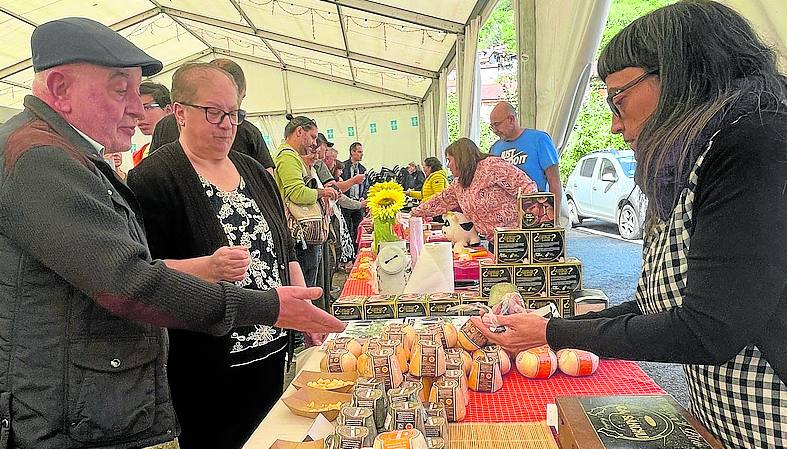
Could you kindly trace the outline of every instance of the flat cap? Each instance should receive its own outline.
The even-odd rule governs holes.
[[[84,62],[107,67],[141,67],[143,76],[151,76],[162,70],[163,66],[162,62],[150,56],[121,35],[101,23],[85,18],[71,17],[51,21],[37,26],[32,34],[31,40],[32,60],[34,71],[39,72],[56,66],[79,62]]]

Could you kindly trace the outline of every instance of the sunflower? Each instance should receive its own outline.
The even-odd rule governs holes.
[[[392,221],[395,217],[397,212],[401,210],[405,203],[405,195],[401,187],[397,183],[392,183],[399,187],[398,189],[379,189],[368,197],[368,206],[374,220],[385,221]]]
[[[387,181],[383,182],[377,183],[371,186],[368,191],[367,197],[370,198],[378,192],[382,190],[398,190],[403,192],[403,189],[401,185],[393,181]]]

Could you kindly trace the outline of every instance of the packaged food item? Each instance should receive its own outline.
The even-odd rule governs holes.
[[[372,363],[372,370],[374,378],[380,380],[384,383],[386,391],[392,388],[399,387],[403,381],[403,375],[399,363],[396,358],[393,349],[387,348],[383,348],[378,350],[370,352]]]
[[[516,358],[516,362],[517,370],[523,375],[528,378],[541,379],[549,378],[554,374],[558,367],[558,362],[556,354],[547,346],[546,345],[520,352]]]
[[[381,347],[386,349],[390,349],[393,351],[400,370],[403,374],[409,371],[408,354],[400,340],[386,340],[380,342]]]
[[[457,422],[463,420],[466,415],[466,402],[459,384],[456,380],[444,379],[434,382],[430,395],[430,403],[439,402],[444,405],[448,421],[451,422]]]
[[[382,390],[375,388],[369,388],[357,386],[356,387],[353,392],[353,406],[371,409],[376,428],[382,428],[384,425],[387,409],[387,403],[385,399],[385,394]]]
[[[429,317],[429,310],[428,301],[426,295],[416,294],[412,293],[410,294],[403,294],[398,296],[396,301],[397,305],[398,315],[396,315],[400,318],[415,317]]]
[[[366,296],[348,296],[337,299],[332,306],[332,314],[341,320],[349,321],[350,320],[360,320],[365,319],[364,306],[366,300]]]
[[[419,389],[412,385],[407,386],[401,386],[396,388],[392,388],[388,390],[388,399],[389,405],[398,402],[420,402]]]
[[[326,348],[327,350],[338,349],[346,349],[356,357],[360,356],[363,351],[361,344],[353,337],[337,337],[327,343]]]
[[[488,340],[475,326],[469,319],[458,332],[458,344],[464,349],[468,351],[474,351],[482,347],[487,344]]]
[[[373,440],[377,433],[377,428],[374,420],[373,409],[369,408],[346,405],[341,408],[341,409],[337,419],[337,423],[339,426],[362,427],[368,429],[368,434],[364,442],[364,447],[365,447],[373,443]]]
[[[557,228],[552,229],[539,229],[531,231],[532,263],[537,264],[553,262],[561,262],[565,260],[565,230]]]
[[[378,434],[374,442],[373,449],[428,449],[425,438],[420,430],[416,429],[407,429],[403,430],[386,432]]]
[[[452,370],[447,370],[443,377],[440,379],[451,380],[456,381],[459,385],[465,401],[465,405],[467,406],[469,402],[469,396],[468,391],[467,378],[463,370],[459,369]]]
[[[416,429],[423,433],[426,417],[425,410],[420,402],[410,401],[402,401],[389,404],[388,415],[386,422],[386,430]]]
[[[485,357],[480,357],[473,360],[472,368],[468,380],[468,387],[473,390],[479,392],[494,392],[502,388],[503,382],[499,364],[496,360]]]
[[[446,449],[446,442],[449,438],[432,437],[426,438],[427,449]]]
[[[589,351],[574,349],[564,349],[557,352],[558,366],[561,372],[574,377],[591,375],[597,370],[599,363],[599,357],[595,354]]]
[[[442,438],[440,439],[448,438],[448,424],[446,419],[442,417],[436,416],[427,416],[424,428],[424,434],[427,438]]]
[[[413,373],[408,373],[406,377],[405,383],[408,382],[416,383],[420,385],[419,392],[419,398],[422,403],[428,402],[428,396],[431,389],[432,383],[434,379],[427,377],[417,377],[411,374]]]
[[[369,431],[367,428],[359,426],[343,426],[341,425],[336,428],[335,433],[334,442],[335,448],[348,449],[359,449],[368,446],[369,441],[374,441],[369,439]]]
[[[523,194],[519,194],[519,221],[520,225],[523,229],[542,228],[553,228],[555,225],[555,201],[554,194],[547,192],[537,192],[539,193]]]
[[[445,351],[441,344],[436,342],[420,341],[415,344],[411,360],[411,365],[410,369],[413,375],[419,377],[439,377],[445,373]]]
[[[398,340],[402,342],[403,347],[408,355],[412,349],[412,345],[416,339],[416,330],[411,326],[404,323],[389,323],[384,326],[380,338],[381,341],[392,340]]]
[[[525,308],[533,310],[539,309],[549,304],[549,303],[553,304],[562,318],[573,317],[575,314],[574,303],[569,296],[560,296],[558,297],[551,297],[536,299],[525,299]]]
[[[484,297],[478,292],[463,292],[459,294],[460,300],[460,304],[463,305],[477,304],[488,305],[488,297]],[[467,316],[475,316],[479,314],[478,310],[461,311],[458,315]]]
[[[374,295],[367,298],[364,307],[364,311],[365,319],[390,319],[397,318],[396,296],[390,295]]]
[[[321,371],[333,373],[348,372],[354,372],[357,368],[357,360],[354,355],[347,350],[348,349],[337,349],[329,350],[322,360],[321,363]]]
[[[582,262],[574,258],[569,258],[564,262],[554,263],[548,264],[548,270],[549,288],[548,290],[549,296],[566,296],[582,288]]]
[[[501,375],[507,374],[511,368],[511,361],[507,352],[497,345],[489,345],[481,348],[473,353],[473,358],[484,357],[484,356],[497,361],[500,367]]]
[[[458,294],[452,293],[433,293],[428,296],[429,316],[444,316],[449,315],[448,309],[453,306],[460,304]]]
[[[525,264],[530,263],[531,256],[530,253],[530,231],[523,229],[496,227],[494,231],[494,239],[495,261],[499,264]]]
[[[531,265],[522,265],[514,267],[514,282],[520,294],[524,297],[544,297],[548,296],[549,285],[548,284],[548,265]]]
[[[513,283],[513,273],[512,266],[508,264],[498,264],[485,261],[479,261],[479,290],[482,297],[489,297],[492,286],[499,283]]]

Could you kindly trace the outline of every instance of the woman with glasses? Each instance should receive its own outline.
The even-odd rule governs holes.
[[[600,56],[598,71],[608,88],[613,132],[621,134],[634,150],[637,161],[636,181],[649,200],[641,277],[633,301],[571,319],[544,319],[529,313],[504,317],[499,322],[509,330],[501,334],[486,332],[491,340],[515,351],[548,343],[553,349],[580,348],[608,357],[684,364],[692,412],[726,448],[782,448],[787,446],[787,216],[787,78],[778,68],[776,54],[760,40],[748,22],[733,10],[716,2],[693,0],[667,6],[638,19],[614,37]]]
[[[320,184],[313,167],[318,158],[318,149],[317,142],[318,130],[316,122],[305,116],[294,117],[290,114],[286,114],[288,122],[285,128],[285,140],[278,146],[278,153],[274,159],[275,165],[275,179],[283,198],[299,205],[310,205],[322,200],[329,201],[335,201],[338,196],[337,190],[330,188],[325,188]],[[322,244],[307,244],[303,242],[295,242],[296,256],[302,267],[307,286],[317,286],[317,277],[322,255]]]
[[[128,182],[140,202],[152,256],[166,261],[168,266],[214,282],[229,281],[245,288],[268,290],[284,285],[303,285],[303,275],[295,259],[283,213],[283,206],[272,177],[251,157],[230,150],[239,124],[244,118],[244,111],[238,109],[238,90],[232,78],[215,65],[196,63],[182,66],[173,75],[174,115],[180,129],[179,140],[165,145],[145,159],[129,175]],[[170,330],[170,350],[168,368],[173,403],[182,429],[179,439],[181,448],[240,448],[282,393],[288,338],[284,330],[260,325],[234,328],[228,336],[214,337],[182,330]]]

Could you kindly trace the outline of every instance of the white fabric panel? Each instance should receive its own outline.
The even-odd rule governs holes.
[[[33,31],[33,27],[6,14],[0,13],[0,41],[6,44],[0,46],[0,68],[9,66],[29,57],[29,47],[30,37]],[[24,42],[28,42],[28,46],[22,45],[7,45],[7,43],[18,43],[22,44]]]
[[[308,70],[318,72],[335,77],[352,80],[352,77],[348,60],[340,57],[305,49],[290,45],[273,42],[269,43],[277,52],[287,66],[294,66]]]
[[[754,28],[764,40],[772,46],[778,54],[782,71],[787,71],[787,2],[780,0],[721,0],[721,2],[734,9],[746,17],[752,24]]]
[[[12,108],[1,106],[0,107],[0,124],[5,123],[8,119],[17,114],[22,110],[17,108]]]
[[[243,53],[251,56],[265,59],[275,63],[277,62],[276,58],[268,48],[258,37],[251,35],[228,30],[202,23],[185,19],[178,19],[194,33],[213,47]],[[177,52],[184,56],[183,52]]]
[[[280,34],[292,36],[299,39],[312,41],[338,48],[345,49],[336,7],[318,0],[294,0],[265,2],[254,0],[240,2],[244,10],[257,28],[263,30]],[[310,12],[310,8],[315,12]]]
[[[466,26],[464,38],[459,40],[457,50],[457,83],[459,87],[460,137],[467,137],[477,142],[479,138],[480,89],[480,73],[477,49],[478,34],[481,26],[481,17],[476,17]]]
[[[412,11],[416,11],[422,14],[462,23],[466,21],[474,6],[474,2],[465,2],[444,0],[440,1],[406,0],[386,0],[384,3],[391,6]]]
[[[368,64],[357,62],[353,62],[353,68],[355,72],[357,81],[395,91],[422,98],[425,94],[430,85],[431,79],[418,76],[379,68]]]
[[[140,48],[144,48],[148,54],[160,60],[165,65],[175,62],[183,58],[207,49],[203,43],[167,16],[161,14],[153,18],[121,31],[120,34],[127,38]]]
[[[194,12],[201,15],[238,24],[245,24],[239,12],[228,2],[222,2],[199,0],[167,0],[158,2],[162,6],[180,10]]]
[[[562,150],[572,129],[587,87],[593,60],[602,36],[611,0],[576,0],[571,8],[566,8],[559,3],[548,0],[536,0],[536,62],[537,66],[536,85],[537,98],[536,111],[536,128],[549,132],[558,151]]]
[[[152,8],[154,6],[147,0],[125,0],[121,1],[113,0],[61,0],[57,1],[47,0],[2,0],[3,6],[37,24],[60,18],[76,16],[85,17],[98,21],[107,25],[111,25]],[[29,55],[29,38],[25,42]]]
[[[299,73],[289,72],[288,75],[290,96],[293,110],[300,110],[350,107],[362,105],[388,103],[396,99],[389,96],[345,85],[313,78]]]
[[[444,151],[449,144],[449,137],[447,119],[447,81],[449,72],[446,67],[439,75],[439,85],[436,92],[437,114],[436,142],[437,146],[435,149],[436,153],[435,156],[444,161]]]
[[[361,109],[355,111],[357,127],[357,140],[364,145],[364,165],[369,169],[379,170],[383,166],[392,168],[396,165],[402,166],[411,161],[418,163],[421,158],[419,126],[412,126],[411,119],[418,116],[418,109],[416,105],[387,108]],[[343,154],[340,146],[340,157],[345,158],[349,156],[348,143]],[[376,124],[376,133],[371,132],[371,124]],[[391,124],[395,120],[397,129],[393,130]]]

